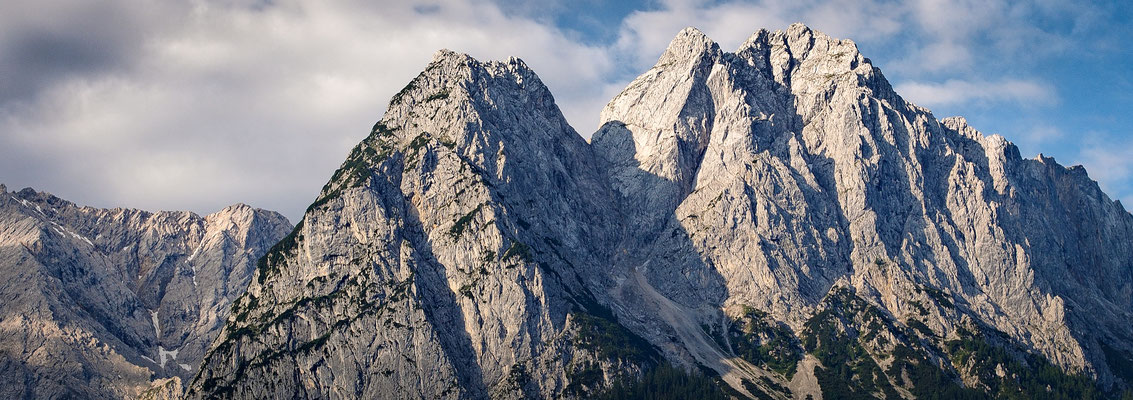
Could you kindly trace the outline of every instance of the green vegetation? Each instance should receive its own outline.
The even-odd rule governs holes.
[[[917,311],[919,315],[924,316],[930,315],[929,314],[929,312],[920,301],[914,300],[910,301],[909,300],[909,304],[913,306]]]
[[[935,336],[934,332],[925,324],[919,320],[912,318],[908,318],[906,321],[906,325],[918,332],[925,337],[931,338]]]
[[[503,261],[509,260],[514,257],[518,257],[522,260],[529,263],[533,261],[533,258],[530,247],[521,242],[512,240],[512,243],[502,256]]]
[[[594,392],[604,383],[604,374],[599,363],[591,361],[584,361],[572,365],[566,372],[566,377],[569,383],[565,388],[565,392],[569,395],[582,397]]]
[[[396,94],[392,97],[390,102],[390,106],[400,104],[408,93],[417,87],[417,80],[422,78],[426,72],[422,72],[416,77],[412,80]]]
[[[765,376],[760,376],[760,380],[768,387],[774,390],[787,395],[787,397],[791,397],[791,393],[790,389],[776,382]]]
[[[959,338],[945,342],[945,348],[955,366],[966,366],[966,372],[978,378],[980,382],[988,387],[988,393],[997,398],[1014,399],[1092,399],[1101,397],[1092,379],[1080,374],[1068,374],[1039,355],[1026,353],[1019,359],[1005,348],[991,344],[986,336],[961,329],[959,333]],[[1004,373],[1001,378],[996,370]]]
[[[863,399],[879,397],[900,398],[898,394],[882,370],[862,344],[866,341],[860,333],[856,337],[842,328],[845,323],[859,322],[858,326],[894,327],[892,323],[878,310],[848,290],[840,288],[833,291],[826,299],[826,309],[812,317],[806,324],[803,334],[803,344],[806,351],[815,355],[824,367],[816,367],[814,371],[825,399]],[[870,338],[877,337],[875,332]]]
[[[429,136],[428,132],[423,132],[417,136],[409,143],[408,148],[415,151],[419,150],[427,144],[429,140]]]
[[[425,102],[430,102],[436,100],[441,100],[446,99],[449,97],[450,93],[447,89],[445,89],[426,98]]]
[[[722,400],[731,398],[722,389],[718,383],[709,377],[699,373],[685,371],[666,362],[646,371],[640,379],[624,379],[616,381],[604,392],[595,398],[600,399],[627,399],[672,400],[685,399]]]
[[[476,213],[477,213],[483,208],[485,204],[481,204],[469,212],[455,221],[454,225],[450,228],[449,233],[452,238],[455,239],[459,238]]]
[[[578,327],[577,333],[573,340],[573,344],[577,347],[595,352],[600,359],[614,360],[639,364],[648,362],[659,358],[655,351],[647,341],[618,323],[612,315],[602,316],[584,312],[572,312],[571,316],[573,321]]]
[[[479,268],[473,269],[467,272],[470,281],[462,285],[457,291],[458,293],[467,298],[474,299],[476,294],[479,292],[476,288],[480,283],[481,279],[485,276],[490,275],[490,273],[482,264]]]
[[[361,282],[358,277],[353,277],[343,283],[339,290],[323,295],[300,299],[292,303],[277,315],[263,314],[254,321],[237,328],[229,324],[223,341],[206,356],[204,363],[208,364],[217,353],[225,354],[234,346],[246,340],[254,340],[262,332],[270,328],[290,322],[301,311],[317,310],[322,311],[334,308],[336,303],[345,301],[353,304],[354,314],[344,316],[328,326],[323,334],[310,340],[298,342],[272,350],[264,350],[249,358],[236,360],[238,364],[232,373],[222,376],[212,376],[205,379],[201,386],[211,397],[226,397],[235,389],[233,384],[240,381],[249,370],[262,367],[287,358],[317,350],[324,346],[332,334],[363,317],[380,313],[391,303],[397,302],[408,297],[413,278],[411,276],[404,281],[387,283],[382,291],[382,285]],[[254,307],[257,299],[251,298],[247,307]],[[374,296],[379,292],[384,292],[389,296]]]
[[[369,184],[373,174],[372,169],[386,159],[393,153],[394,147],[388,139],[393,137],[393,131],[379,121],[374,126],[369,136],[351,150],[346,160],[332,175],[330,179],[321,190],[321,195],[305,211],[309,213],[321,207],[330,201],[339,197],[344,189],[355,187],[361,187]]]
[[[1133,355],[1127,352],[1116,349],[1103,342],[1099,342],[1101,348],[1104,354],[1106,362],[1114,374],[1120,378],[1126,381],[1127,384],[1133,384]]]
[[[798,362],[802,360],[802,350],[798,341],[791,329],[785,325],[770,319],[766,313],[750,307],[745,306],[742,315],[732,321],[729,333],[735,354],[755,365],[763,365],[775,371],[789,379],[795,374]],[[715,338],[717,342],[724,346],[723,338]]]
[[[473,299],[474,295],[472,291],[474,285],[470,284],[464,284],[458,290],[461,295],[467,297],[465,298]]]
[[[513,364],[509,371],[508,382],[512,384],[513,387],[521,389],[527,386],[531,382],[531,378],[523,364]]]
[[[951,299],[949,295],[946,294],[941,290],[929,287],[922,287],[921,290],[923,292],[932,299],[939,305],[943,307],[951,309],[955,309],[955,305]]]
[[[430,135],[428,132],[422,132],[411,141],[405,151],[405,169],[411,169],[417,166],[419,157],[421,157],[421,150],[429,143]]]
[[[386,125],[380,121],[379,121],[374,124],[370,133],[370,138],[380,138],[386,136],[390,136],[394,131]]]
[[[771,396],[762,390],[759,386],[752,382],[746,379],[742,379],[742,384],[747,391],[758,400],[775,400],[775,398]]]
[[[980,327],[977,334],[963,327],[956,332],[957,339],[943,341],[922,322],[913,318],[906,320],[907,327],[895,324],[890,316],[847,289],[834,289],[824,302],[825,308],[808,321],[802,336],[805,350],[815,355],[824,367],[816,367],[815,373],[825,398],[899,398],[897,387],[906,389],[918,399],[1033,399],[1091,399],[1101,397],[1093,381],[1084,375],[1067,373],[1040,356],[1012,346],[1006,335],[987,327]],[[955,307],[943,292],[923,289],[938,304],[945,307]],[[959,374],[979,381],[975,387],[964,387]],[[875,360],[890,360],[884,372]],[[892,337],[897,343],[892,343],[885,337]]]
[[[988,397],[983,393],[974,389],[966,388],[960,385],[957,377],[942,370],[923,354],[903,345],[898,345],[893,352],[893,360],[887,372],[898,385],[909,387],[910,392],[919,399],[980,399]]]
[[[290,233],[270,248],[268,252],[257,260],[257,279],[258,283],[263,284],[270,275],[278,274],[281,266],[287,256],[293,254],[302,240],[303,221],[301,220],[293,229]]]

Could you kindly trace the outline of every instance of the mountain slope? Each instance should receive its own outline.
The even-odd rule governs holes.
[[[291,227],[282,215],[238,204],[204,217],[185,212],[151,213],[128,209],[100,209],[81,207],[53,196],[28,189],[13,193],[0,186],[0,266],[6,279],[0,286],[0,331],[0,392],[6,398],[132,398],[148,388],[154,378],[189,378],[226,319],[231,301],[241,294],[252,274],[254,261]]]
[[[937,120],[929,111],[904,101],[854,45],[794,24],[784,32],[758,31],[735,52],[727,52],[694,28],[681,31],[655,65],[614,98],[602,112],[602,127],[587,144],[567,125],[548,90],[521,60],[483,63],[449,51],[438,52],[428,67],[391,101],[389,109],[328,182],[294,231],[266,255],[190,387],[189,397],[484,398],[628,396],[648,389],[639,385],[682,370],[684,389],[716,387],[718,392],[696,395],[770,398],[909,397],[1115,397],[1133,381],[1128,366],[1133,365],[1133,216],[1099,190],[1080,167],[1064,168],[1048,158],[1022,159],[1014,146],[999,136],[983,136],[959,118]]]
[[[604,209],[612,199],[585,141],[567,125],[545,86],[520,60],[481,63],[466,56],[443,50],[391,103],[389,111],[331,179],[293,234],[265,257],[247,294],[237,302],[233,318],[191,387],[191,395],[245,397],[267,392],[315,397],[362,397],[393,393],[413,398],[557,396],[562,393],[580,359],[612,363],[573,345],[579,338],[579,311],[601,312],[585,281],[605,279],[579,268],[599,268],[617,234],[617,221]]]
[[[935,304],[925,287],[959,305],[960,312],[1005,333],[1023,349],[1036,350],[1063,367],[1097,372],[1105,383],[1114,376],[1101,347],[1118,345],[1129,351],[1133,257],[1133,217],[1117,202],[1110,200],[1079,166],[1068,170],[1045,158],[1022,160],[1016,148],[999,136],[984,136],[959,119],[936,120],[930,112],[902,100],[852,42],[833,39],[798,24],[783,32],[758,31],[734,53],[726,53],[693,28],[680,33],[655,67],[634,81],[604,109],[595,147],[614,167],[617,187],[630,203],[651,201],[662,189],[680,204],[639,219],[639,248],[648,249],[652,263],[664,260],[671,268],[651,268],[647,277],[667,296],[690,307],[718,306],[731,311],[749,305],[799,329],[830,289],[841,281],[900,319],[916,315],[937,336],[954,334],[959,322],[950,310],[935,309],[922,317],[918,304]]]

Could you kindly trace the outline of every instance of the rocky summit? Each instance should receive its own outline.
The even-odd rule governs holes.
[[[981,134],[960,118],[938,120],[930,111],[905,101],[851,41],[835,39],[796,23],[784,31],[758,31],[731,53],[695,29],[681,31],[656,63],[613,99],[601,113],[602,126],[588,143],[567,123],[541,79],[519,59],[485,62],[444,50],[391,101],[386,113],[330,179],[294,230],[259,259],[247,291],[234,302],[225,326],[187,388],[189,398],[726,398],[1100,398],[1130,395],[1133,374],[1133,215],[1106,195],[1081,167],[1065,168],[1046,156],[1026,160],[1004,137]],[[145,327],[148,306],[138,306],[131,326]]]
[[[10,193],[0,184],[0,322],[0,399],[102,398],[177,398],[197,369],[208,347],[223,327],[233,300],[242,294],[253,273],[255,261],[292,228],[284,216],[238,204],[204,217],[188,212],[148,212],[131,209],[101,209],[79,206],[46,193],[28,189]]]

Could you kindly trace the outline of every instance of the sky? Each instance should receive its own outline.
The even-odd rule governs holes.
[[[540,75],[573,127],[586,138],[597,128],[599,110],[634,77],[648,69],[680,28],[696,26],[730,52],[758,29],[780,30],[797,21],[834,37],[852,39],[906,99],[932,110],[938,119],[960,114],[984,134],[1000,134],[1017,145],[1024,157],[1051,156],[1065,166],[1081,164],[1111,197],[1133,206],[1133,7],[1128,1],[999,0],[764,0],[680,0],[603,2],[594,0],[308,1],[276,0],[110,0],[104,1],[6,0],[0,18],[0,181],[13,190],[29,186],[84,205],[209,213],[238,202],[281,212],[295,222],[351,149],[381,117],[391,96],[423,70],[436,50],[446,48],[486,60],[519,56]]]

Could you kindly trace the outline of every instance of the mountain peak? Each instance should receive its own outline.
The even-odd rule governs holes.
[[[1017,386],[1027,367],[998,354],[1033,354],[1065,368],[1111,375],[1094,342],[1133,335],[1128,327],[1132,217],[1104,197],[1088,178],[1024,160],[1000,137],[980,138],[959,119],[942,120],[901,100],[851,41],[834,39],[799,23],[781,31],[758,30],[736,53],[725,53],[701,31],[688,27],[675,36],[657,63],[631,83],[601,111],[602,127],[588,146],[565,122],[549,91],[519,58],[484,62],[444,49],[393,101],[372,135],[356,147],[305,215],[302,227],[267,254],[246,296],[235,304],[227,335],[216,342],[191,388],[190,397],[262,397],[263,388],[324,398],[361,389],[413,398],[532,398],[593,397],[625,376],[634,379],[661,360],[709,371],[742,394],[777,392],[790,399],[851,392],[862,397],[935,391],[905,377],[927,373],[953,390],[1001,387],[1029,398],[1059,392],[1062,379]],[[848,361],[866,369],[845,377],[831,369]],[[945,338],[999,351],[970,354],[968,346],[946,346]],[[590,339],[617,336],[616,353]],[[749,350],[780,342],[783,348],[762,356]],[[1133,344],[1110,340],[1126,352]]]
[[[474,58],[467,54],[458,52],[448,49],[440,49],[434,53],[430,63],[430,67],[435,65],[440,66],[447,66],[451,68],[459,68],[463,66],[471,66],[472,64],[477,62]]]
[[[786,33],[792,36],[800,37],[809,35],[812,36],[816,32],[802,22],[795,22],[788,26]]]
[[[697,28],[692,26],[688,26],[679,31],[677,35],[673,40],[684,39],[695,40],[699,40],[711,42],[707,35]]]
[[[719,52],[719,45],[701,31],[694,27],[686,27],[677,34],[672,40],[658,62],[658,65],[670,64],[670,63],[700,56],[710,52]]]

